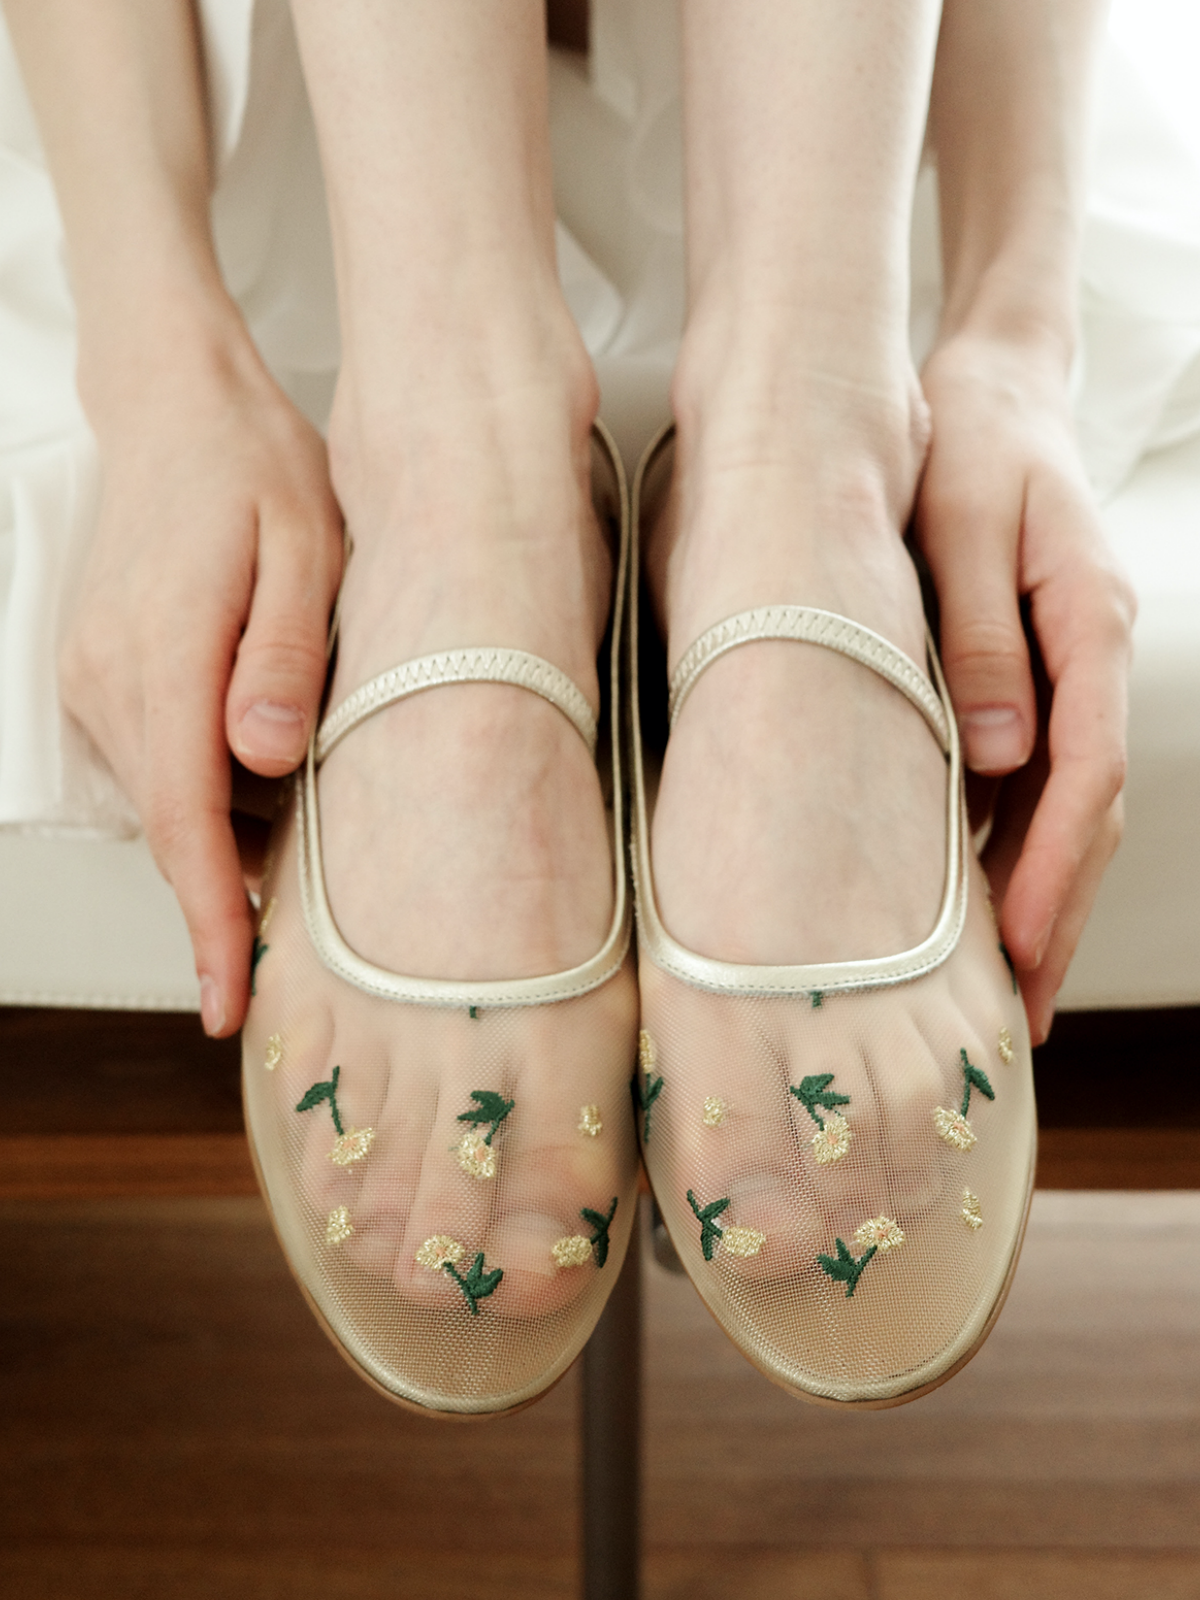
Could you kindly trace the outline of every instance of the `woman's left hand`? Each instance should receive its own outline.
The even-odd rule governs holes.
[[[933,353],[921,376],[933,421],[933,443],[916,504],[916,530],[939,596],[941,659],[959,720],[967,769],[982,778],[995,817],[984,855],[1003,940],[1016,969],[1035,1044],[1048,1035],[1057,994],[1122,827],[1127,690],[1135,596],[1106,544],[1073,438],[1061,359],[1009,342],[960,333]],[[1034,658],[1022,619],[1027,611]]]

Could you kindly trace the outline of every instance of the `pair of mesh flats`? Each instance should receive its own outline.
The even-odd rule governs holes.
[[[650,842],[655,759],[643,731],[641,696],[664,698],[639,670],[638,519],[669,469],[669,431],[647,450],[629,496],[613,441],[599,425],[593,434],[594,501],[619,550],[599,724],[584,694],[549,661],[491,644],[406,662],[366,684],[324,716],[275,826],[265,879],[242,1061],[247,1124],[260,1183],[289,1264],[320,1323],[355,1369],[390,1399],[426,1412],[472,1417],[508,1413],[536,1399],[568,1369],[594,1328],[618,1273],[636,1217],[639,1149],[680,1261],[720,1324],[755,1367],[797,1396],[820,1403],[879,1408],[918,1397],[960,1368],[988,1335],[1012,1279],[1031,1195],[1036,1127],[1028,1029],[967,831],[957,727],[931,642],[927,670],[854,621],[797,604],[741,612],[705,632],[682,657],[669,686],[672,725],[702,673],[727,652],[778,639],[837,652],[884,679],[924,720],[946,763],[945,872],[936,924],[920,945],[885,958],[790,966],[739,965],[698,955],[672,938],[657,909]],[[581,966],[541,977],[479,982],[404,977],[374,965],[345,943],[330,907],[322,863],[318,770],[340,741],[381,708],[447,683],[516,684],[555,706],[597,757],[612,824],[613,918],[601,949]],[[407,1008],[405,1048],[426,1050],[425,1090],[388,1070],[387,1036],[397,1005]],[[552,1016],[556,1056],[551,1076],[528,1074],[522,1054]],[[332,1021],[313,995],[331,972],[345,989],[346,1020]],[[641,1027],[631,1005],[633,899],[637,908]]]

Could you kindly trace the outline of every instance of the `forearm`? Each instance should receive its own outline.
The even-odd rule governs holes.
[[[1095,64],[1107,10],[1104,0],[945,0],[932,95],[931,124],[937,154],[946,291],[940,342],[968,332],[1037,348],[1065,371],[1074,350],[1078,261],[1085,195],[1088,118]]]
[[[237,343],[238,318],[222,286],[209,226],[210,165],[197,22],[190,0],[3,0],[9,26],[35,109],[63,214],[69,267],[79,320],[81,394],[90,412],[105,411],[128,385],[138,385],[166,351],[185,363],[191,353]]]

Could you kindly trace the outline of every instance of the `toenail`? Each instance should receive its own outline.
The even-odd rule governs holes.
[[[210,1036],[217,1036],[224,1027],[226,1016],[224,998],[216,981],[208,975],[201,975],[199,980],[201,1019],[205,1032]]]
[[[253,759],[298,761],[303,748],[306,719],[303,712],[294,705],[263,699],[253,703],[243,715],[238,726],[238,753]]]
[[[1001,773],[1011,770],[1022,763],[1026,755],[1023,719],[1014,706],[991,706],[979,708],[963,715],[960,726],[966,746],[967,764],[973,771],[983,774]]]

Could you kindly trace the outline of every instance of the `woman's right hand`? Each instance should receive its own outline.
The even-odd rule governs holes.
[[[191,325],[140,329],[142,360],[127,347],[101,380],[83,386],[85,402],[99,441],[102,467],[102,508],[79,599],[60,655],[60,684],[64,702],[98,745],[137,808],[157,863],[177,895],[192,938],[205,1030],[216,1037],[238,1030],[248,1002],[252,922],[230,816],[231,752],[249,769],[268,778],[286,774],[301,761],[317,713],[325,674],[327,623],[342,567],[341,519],[329,482],[324,443],[271,379],[235,313],[235,327],[199,336]]]

